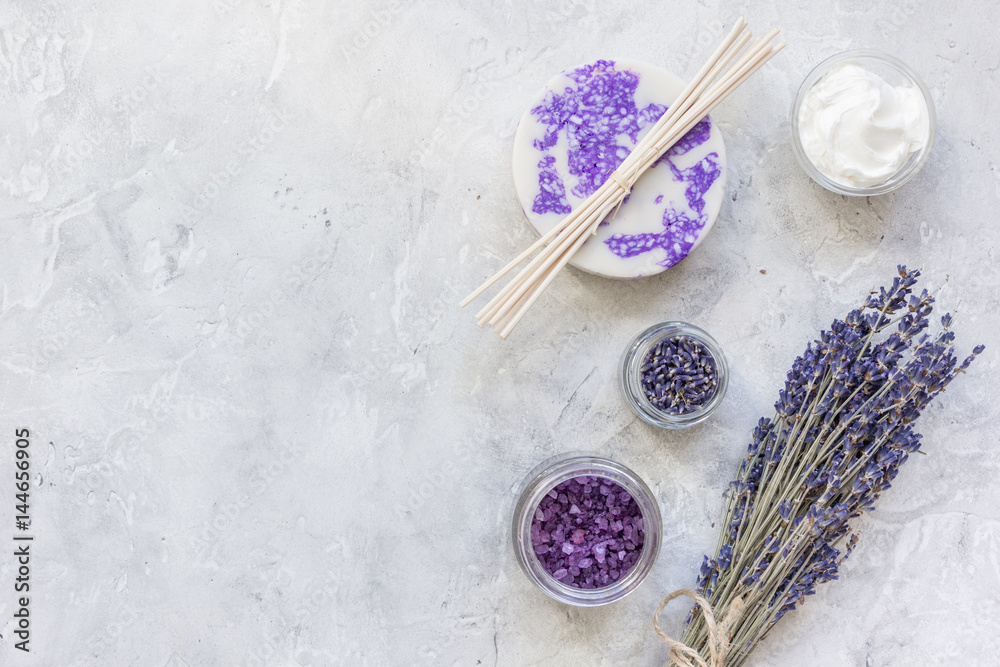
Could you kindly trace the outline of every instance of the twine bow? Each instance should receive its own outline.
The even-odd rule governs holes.
[[[670,648],[668,658],[681,667],[724,667],[726,658],[730,648],[730,628],[738,618],[743,606],[743,599],[737,598],[733,600],[720,626],[716,621],[711,605],[703,596],[689,589],[679,589],[662,599],[653,617],[653,626],[658,635]],[[708,633],[708,647],[712,663],[706,662],[699,652],[681,642],[668,637],[659,627],[659,616],[668,603],[679,596],[686,596],[694,600],[703,612]]]

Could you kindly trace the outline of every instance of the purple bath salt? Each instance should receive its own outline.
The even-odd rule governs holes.
[[[536,508],[531,529],[532,547],[542,567],[556,579],[574,588],[592,589],[610,585],[628,573],[638,560],[645,540],[645,528],[641,510],[632,495],[618,484],[604,477],[580,476],[557,485],[544,496]]]

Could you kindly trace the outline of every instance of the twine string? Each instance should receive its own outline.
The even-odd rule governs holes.
[[[626,196],[631,192],[632,184],[616,170],[609,175],[608,180],[614,181]]]
[[[653,625],[657,634],[669,647],[669,659],[681,667],[723,667],[730,648],[730,632],[732,626],[738,618],[743,608],[743,600],[737,597],[730,605],[725,617],[720,625],[716,620],[711,604],[701,595],[689,589],[680,589],[663,598],[657,608],[653,618]],[[692,599],[702,611],[708,633],[708,646],[711,662],[707,662],[700,652],[666,635],[659,626],[659,616],[669,602],[681,596],[686,596]]]
[[[613,220],[616,216],[621,206],[624,202],[624,198],[630,194],[632,187],[632,180],[626,178],[615,169],[608,177],[608,182],[614,182],[623,192],[622,197],[615,206],[611,215],[607,220]],[[599,225],[595,225],[592,234],[596,235]]]

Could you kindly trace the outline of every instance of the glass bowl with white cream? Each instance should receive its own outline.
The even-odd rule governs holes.
[[[835,55],[822,62],[806,77],[797,94],[791,112],[793,148],[799,163],[816,182],[830,190],[844,195],[867,196],[886,193],[898,188],[915,175],[926,161],[935,137],[936,116],[930,93],[920,78],[906,65],[890,55],[874,50],[852,50]]]

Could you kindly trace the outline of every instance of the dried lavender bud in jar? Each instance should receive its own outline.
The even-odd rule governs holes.
[[[556,486],[543,497],[535,511],[531,529],[532,548],[543,568],[556,579],[574,588],[593,589],[609,585],[623,577],[638,561],[645,539],[645,524],[636,500],[621,486],[606,478],[595,476],[579,476]]]
[[[682,335],[663,339],[647,353],[640,369],[641,384],[644,395],[655,408],[667,414],[682,415],[697,411],[707,404],[714,395],[718,385],[717,362],[707,348],[695,339]]]

